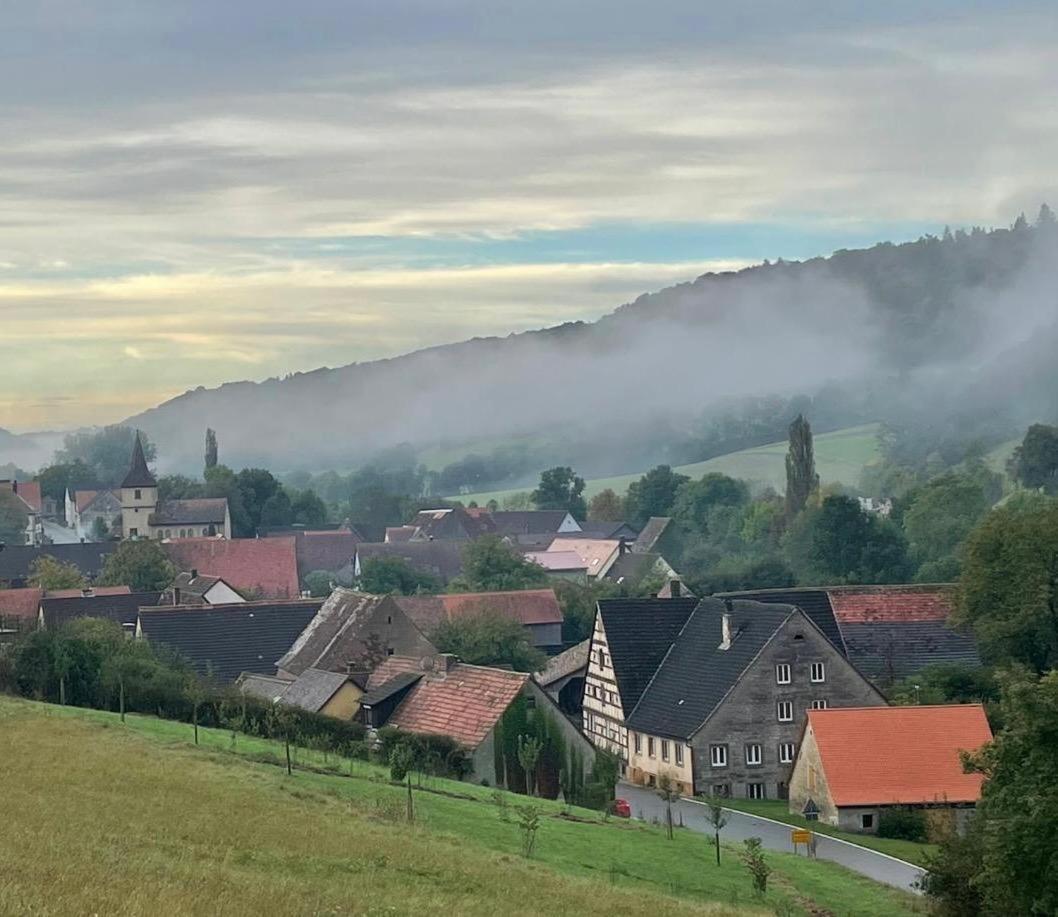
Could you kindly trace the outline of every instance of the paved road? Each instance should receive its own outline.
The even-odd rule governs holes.
[[[869,849],[817,833],[816,858],[833,861],[882,883],[906,890],[916,891],[911,885],[925,873],[920,867]],[[794,852],[790,836],[791,826],[735,810],[727,810],[728,822],[722,832],[724,842],[740,842],[750,837],[760,837],[765,848],[786,852]],[[622,782],[617,788],[617,795],[628,800],[634,817],[641,817],[647,820],[654,818],[663,823],[665,819],[665,803],[652,791]],[[705,807],[700,803],[682,798],[678,803],[674,803],[674,819],[679,823],[678,808],[686,827],[712,836],[713,829],[707,818]]]

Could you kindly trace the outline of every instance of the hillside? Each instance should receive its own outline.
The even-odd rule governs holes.
[[[879,458],[879,424],[870,424],[817,435],[814,440],[817,469],[822,483],[840,483],[850,486],[857,486],[863,467]],[[785,440],[691,464],[675,466],[674,470],[695,479],[711,472],[717,472],[761,486],[769,486],[781,493],[785,491],[785,457],[789,446]],[[607,487],[622,495],[648,468],[641,473],[587,480],[584,494],[589,498]],[[519,491],[519,489],[452,496],[464,502],[475,501],[483,505],[493,498],[500,502]]]
[[[914,423],[927,436],[952,435],[1001,442],[1032,421],[1055,416],[1056,366],[1051,358],[1058,335],[1050,295],[1058,268],[1058,231],[1050,221],[1033,228],[1021,219],[1012,229],[962,231],[900,245],[888,243],[797,263],[764,264],[734,273],[710,274],[627,303],[594,323],[573,323],[503,338],[477,339],[377,361],[191,391],[129,420],[157,441],[163,468],[198,468],[205,427],[217,429],[225,460],[234,466],[263,465],[277,470],[349,468],[398,443],[422,449],[488,437],[497,442],[521,438],[558,441],[543,464],[572,463],[598,477],[671,459],[673,442],[685,445],[683,462],[718,454],[701,446],[702,431],[727,420],[712,415],[721,404],[736,420],[742,398],[808,399],[812,420],[830,429],[875,421]]]
[[[233,751],[230,734],[202,729],[202,747],[192,746],[190,726],[131,715],[123,727],[115,715],[0,698],[0,720],[7,742],[0,913],[211,914],[497,914],[581,913],[591,915],[700,914],[718,916],[821,913],[881,917],[921,912],[922,902],[823,862],[770,853],[774,872],[766,900],[752,897],[747,873],[730,850],[721,869],[708,862],[709,850],[702,837],[681,831],[671,843],[658,828],[615,820],[603,823],[595,813],[539,802],[544,815],[533,860],[520,856],[518,826],[499,817],[488,789],[430,779],[415,795],[416,825],[403,822],[404,791],[371,765],[342,763],[300,750],[293,778],[277,765],[279,748],[240,736]]]

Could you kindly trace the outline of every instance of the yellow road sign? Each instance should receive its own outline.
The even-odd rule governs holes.
[[[801,829],[796,829],[791,832],[792,841],[795,845],[801,843],[808,844],[812,841],[812,831]]]

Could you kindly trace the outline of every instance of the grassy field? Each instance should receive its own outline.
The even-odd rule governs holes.
[[[934,845],[846,832],[817,821],[811,822],[799,816],[789,813],[787,802],[776,800],[762,800],[758,801],[733,799],[725,802],[728,807],[794,826],[808,828],[817,833],[824,834],[852,842],[909,862],[924,865],[927,855],[937,850]]]
[[[233,749],[230,733],[201,729],[202,746],[194,747],[188,725],[131,715],[123,727],[115,715],[0,698],[0,729],[5,738],[5,791],[2,797],[0,913],[65,914],[417,914],[427,910],[454,914],[538,913],[627,914],[823,914],[873,917],[926,912],[923,902],[829,864],[782,854],[767,855],[775,871],[765,900],[752,896],[747,874],[730,849],[717,869],[704,837],[681,830],[671,842],[654,826],[602,819],[596,814],[538,800],[543,817],[534,858],[524,859],[513,814],[504,821],[487,788],[430,779],[415,795],[416,823],[403,822],[404,790],[391,785],[379,767],[301,751],[293,778],[278,766],[280,747],[239,735]]]
[[[880,457],[878,437],[880,426],[876,423],[820,434],[814,438],[816,464],[822,483],[838,482],[854,486],[858,483],[863,468]],[[698,478],[709,472],[718,472],[761,485],[771,486],[781,493],[785,488],[785,457],[789,443],[782,441],[717,457],[706,461],[675,467],[679,473]],[[625,492],[630,484],[641,476],[641,472],[632,474],[586,481],[585,493],[588,498],[608,487],[620,494]],[[512,489],[458,496],[464,503],[474,500],[483,505],[491,499],[501,501],[522,489]]]

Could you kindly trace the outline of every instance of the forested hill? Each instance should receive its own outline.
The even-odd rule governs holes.
[[[734,273],[712,274],[639,298],[594,323],[573,323],[503,338],[475,339],[383,360],[189,392],[127,421],[149,432],[165,465],[198,468],[205,427],[217,429],[228,463],[261,464],[278,469],[348,467],[399,443],[421,447],[524,436],[560,442],[548,460],[563,460],[562,449],[601,472],[617,473],[613,449],[625,449],[633,469],[645,458],[668,458],[669,438],[682,440],[684,462],[708,456],[691,454],[702,430],[762,399],[810,399],[837,424],[904,419],[935,406],[949,425],[1015,430],[1026,421],[1055,419],[1055,363],[1058,226],[1045,207],[1034,225],[1021,218],[1009,229],[958,231],[899,245],[887,243],[796,263],[766,263]],[[1014,367],[1019,375],[1014,400],[1000,384]],[[599,462],[584,458],[597,443]]]

